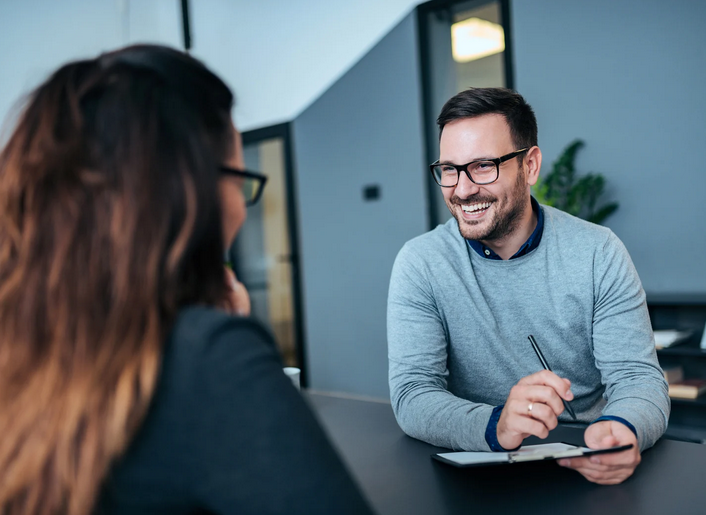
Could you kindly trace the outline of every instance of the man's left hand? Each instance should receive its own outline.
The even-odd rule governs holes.
[[[620,422],[607,420],[598,422],[591,425],[585,430],[584,439],[588,448],[595,449],[601,449],[633,443],[633,448],[621,452],[610,454],[601,454],[588,457],[565,459],[559,460],[559,465],[576,470],[590,481],[606,485],[619,484],[632,475],[635,469],[641,460],[637,439],[633,432],[626,426]]]

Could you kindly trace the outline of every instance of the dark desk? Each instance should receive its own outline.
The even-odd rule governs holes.
[[[311,393],[305,395],[367,496],[380,515],[511,514],[532,514],[551,515],[561,513],[600,515],[675,515],[706,514],[706,446],[662,439],[651,449],[644,453],[642,463],[630,479],[618,486],[601,486],[590,483],[574,471],[562,468],[552,462],[530,463],[469,469],[457,469],[430,459],[431,454],[443,450],[406,436],[398,427],[389,404],[347,399]],[[582,444],[582,430],[571,428],[557,428],[546,441],[564,441]]]

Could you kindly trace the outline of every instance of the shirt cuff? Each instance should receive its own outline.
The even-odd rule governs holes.
[[[501,405],[494,408],[490,417],[485,433],[485,439],[491,450],[495,452],[504,452],[517,450],[521,447],[519,446],[514,449],[506,449],[501,446],[497,438],[497,425],[504,405]]]
[[[609,415],[605,415],[598,418],[591,423],[592,424],[602,421],[608,421],[606,420],[615,421],[621,423],[628,427],[635,435],[637,439],[637,432],[635,427],[628,421],[620,417],[616,416]],[[487,431],[486,433],[486,440],[487,438]]]

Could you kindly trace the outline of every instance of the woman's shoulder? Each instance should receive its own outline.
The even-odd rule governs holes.
[[[168,340],[170,345],[190,347],[195,350],[206,350],[212,344],[220,340],[237,340],[243,343],[265,343],[274,348],[274,341],[271,335],[259,322],[252,318],[232,315],[220,309],[208,306],[195,305],[183,308],[179,313],[171,329]]]
[[[252,318],[236,316],[218,308],[202,305],[193,305],[182,308],[179,312],[170,332],[171,341],[187,342],[202,341],[206,338],[217,336],[224,331],[242,333],[246,335],[259,336],[266,339],[271,340],[271,336],[260,323]]]
[[[204,306],[193,306],[184,309],[179,313],[165,342],[160,373],[148,414],[126,453],[113,470],[105,501],[112,507],[107,513],[135,513],[150,505],[155,513],[168,513],[167,506],[193,503],[202,485],[203,475],[195,477],[190,469],[209,470],[214,453],[223,452],[223,447],[232,439],[239,442],[247,441],[249,425],[241,422],[253,418],[246,410],[253,398],[252,391],[254,385],[286,382],[274,342],[266,330],[254,320],[230,315],[224,311]],[[210,473],[219,474],[224,467],[215,467]],[[169,471],[183,471],[175,475]]]
[[[279,365],[280,358],[274,340],[268,331],[254,319],[235,316],[216,308],[205,306],[189,306],[180,311],[173,325],[166,342],[163,361],[163,374],[175,373],[181,375],[196,372],[204,367],[212,372],[225,367],[232,371],[236,368],[246,368],[255,361],[275,361]]]

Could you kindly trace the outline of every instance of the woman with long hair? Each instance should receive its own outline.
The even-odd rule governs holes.
[[[371,511],[283,369],[271,337],[255,321],[229,314],[247,301],[234,295],[224,277],[223,256],[245,218],[245,203],[257,201],[264,179],[243,169],[241,140],[229,117],[234,98],[226,85],[195,58],[166,47],[141,44],[63,66],[33,92],[0,156],[0,514],[75,515],[126,513],[363,514]]]

